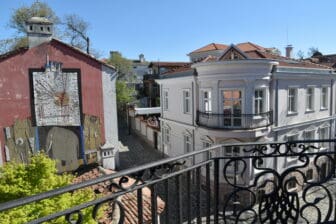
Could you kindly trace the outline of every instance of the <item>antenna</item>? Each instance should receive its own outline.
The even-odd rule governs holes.
[[[290,44],[288,42],[288,24],[286,27],[286,45]]]

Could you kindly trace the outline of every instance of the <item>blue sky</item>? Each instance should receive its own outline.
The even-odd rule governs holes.
[[[307,53],[310,47],[316,47],[324,54],[336,53],[336,42],[335,15],[336,1],[332,0],[315,1],[303,0],[284,0],[280,1],[266,0],[205,0],[85,0],[51,0],[46,1],[59,17],[69,14],[77,14],[90,24],[89,35],[94,48],[101,52],[103,57],[107,57],[110,50],[118,50],[127,58],[137,58],[140,53],[144,53],[146,60],[175,61],[188,61],[186,54],[193,50],[212,42],[227,44],[250,41],[265,47],[278,47],[284,54],[284,47],[288,44],[294,45],[294,55],[299,49]],[[8,23],[11,13],[17,8],[23,5],[30,5],[34,0],[1,0],[0,13],[0,39],[9,38],[15,35],[15,31],[8,28]]]

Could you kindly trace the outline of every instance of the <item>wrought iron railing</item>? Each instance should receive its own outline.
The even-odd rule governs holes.
[[[107,217],[117,223],[126,223],[126,215],[130,212],[121,198],[132,192],[136,192],[135,207],[131,216],[132,220],[127,223],[144,223],[145,213],[150,213],[149,223],[167,223],[171,224],[184,223],[311,223],[335,223],[336,219],[335,207],[336,189],[334,178],[335,170],[335,140],[312,140],[312,141],[230,144],[216,145],[206,149],[136,167],[100,177],[96,179],[65,187],[29,197],[0,204],[0,213],[11,209],[69,192],[73,192],[100,183],[108,183],[108,188],[112,192],[96,199],[62,211],[32,221],[29,223],[42,223],[62,217],[65,223],[83,223],[81,218],[83,209],[93,207],[92,218],[97,219],[97,210],[109,208],[111,213],[119,211],[118,215],[111,214]],[[146,188],[150,199],[150,205],[145,204],[143,199],[145,195],[144,190]],[[161,198],[160,211],[157,198]]]
[[[257,114],[243,114],[239,113],[235,114],[234,113],[226,114],[220,114],[209,112],[205,112],[197,111],[197,117],[196,121],[198,125],[203,126],[208,128],[219,129],[249,129],[266,127],[273,124],[273,111],[266,112]]]

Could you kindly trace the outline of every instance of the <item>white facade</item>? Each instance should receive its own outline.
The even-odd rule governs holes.
[[[108,160],[104,159],[103,164],[105,168],[114,169],[119,166],[119,150],[118,125],[117,116],[116,93],[116,89],[115,85],[116,81],[116,71],[104,65],[102,65],[102,84],[103,90],[104,120],[104,124],[105,137],[106,141],[103,147],[108,147],[114,149],[110,153]]]
[[[293,66],[289,67],[283,66],[277,60],[263,59],[244,59],[240,60],[227,60],[192,64],[192,71],[170,74],[156,81],[160,84],[162,102],[161,115],[162,151],[169,156],[176,156],[191,151],[199,150],[217,144],[229,143],[275,141],[301,139],[322,139],[335,136],[335,86],[334,82],[335,74],[329,68],[301,68]],[[277,166],[280,170],[286,167],[287,162],[280,160],[276,161],[268,160],[266,166]],[[225,149],[217,151],[218,155],[245,154],[237,149]],[[190,112],[185,112],[185,91],[190,91]],[[203,155],[204,158],[195,158],[198,160],[203,159],[207,156]]]

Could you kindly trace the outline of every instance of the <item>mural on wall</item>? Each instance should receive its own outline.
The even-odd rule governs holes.
[[[59,172],[69,171],[77,169],[79,166],[79,159],[80,155],[79,150],[80,145],[78,136],[75,133],[75,132],[69,129],[61,127],[53,127],[47,132],[46,141],[46,153],[52,158],[57,159],[57,168]]]
[[[78,72],[61,72],[61,63],[50,63],[49,61],[50,66],[47,66],[45,72],[33,72],[32,74],[34,101],[34,107],[36,123],[37,126],[81,126],[80,113],[80,105],[78,81]]]
[[[102,145],[101,138],[101,123],[99,117],[90,115],[85,115],[84,118],[84,131],[85,149],[86,159],[87,163],[92,163],[97,162],[98,157],[97,152],[97,151],[100,147]]]
[[[5,137],[5,150],[6,160],[9,161],[24,163],[29,163],[29,155],[34,153],[35,144],[34,143],[35,140],[34,135],[34,131],[30,119],[24,119],[22,120],[16,120],[13,125],[4,129]]]
[[[85,115],[84,118],[84,129],[85,149],[88,150],[97,150],[101,145],[101,125],[99,117],[95,116]]]

